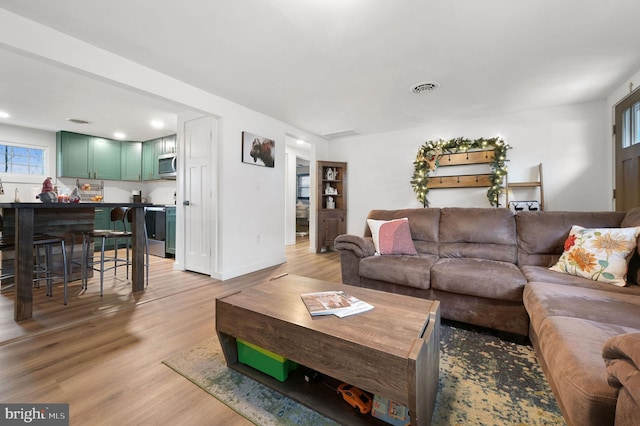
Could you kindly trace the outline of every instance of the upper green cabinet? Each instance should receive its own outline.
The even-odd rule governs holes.
[[[122,142],[121,147],[121,179],[124,180],[138,181],[142,180],[142,143],[138,142]]]
[[[57,132],[58,176],[81,178],[116,180],[121,180],[121,142],[113,140],[68,132]]]
[[[158,172],[158,156],[163,153],[163,142],[161,138],[152,140],[142,143],[142,170],[143,180],[153,180],[160,179]]]
[[[125,142],[70,132],[60,131],[57,135],[57,148],[58,176],[86,179],[123,180],[135,181],[160,179],[158,172],[158,156],[176,151],[176,134],[144,142]]]
[[[167,153],[172,153],[176,151],[176,134],[148,141],[142,143],[142,172],[143,180],[156,180],[160,179],[158,168],[158,156]]]

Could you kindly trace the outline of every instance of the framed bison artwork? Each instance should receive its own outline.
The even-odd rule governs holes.
[[[275,151],[275,141],[247,132],[242,132],[242,162],[267,167],[274,167]]]

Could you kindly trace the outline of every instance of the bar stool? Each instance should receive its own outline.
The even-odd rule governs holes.
[[[89,268],[100,273],[100,296],[103,297],[104,277],[104,272],[114,269],[114,277],[116,274],[117,268],[121,266],[128,266],[128,249],[127,252],[127,258],[122,258],[118,256],[118,241],[121,239],[127,239],[126,247],[128,248],[128,241],[131,237],[131,233],[125,230],[125,219],[127,207],[116,207],[111,210],[111,221],[113,225],[113,229],[95,230],[83,232],[81,269],[82,285],[83,290],[88,289],[88,274]],[[101,239],[101,245],[100,256],[98,260],[90,259],[91,244],[96,239]],[[114,256],[105,256],[105,247],[108,239],[113,239],[115,243]],[[116,229],[118,223],[122,224],[122,230]],[[109,263],[113,263],[113,266],[105,266]],[[73,255],[73,246],[71,254]]]
[[[55,278],[63,278],[64,305],[67,305],[68,293],[67,258],[64,238],[46,234],[37,234],[33,236],[34,257],[33,282],[39,287],[40,281],[46,280],[46,295],[52,298],[53,292],[53,282]],[[60,245],[62,256],[62,276],[55,276],[53,270],[53,249],[56,245]],[[0,251],[15,251],[15,239],[12,237],[6,237],[2,236],[0,239]],[[0,282],[15,277],[15,272],[12,268],[2,268],[0,274]],[[14,287],[14,283],[1,288],[0,292]],[[3,226],[2,216],[0,214],[0,232],[2,232]],[[41,262],[41,256],[43,256],[43,260]]]

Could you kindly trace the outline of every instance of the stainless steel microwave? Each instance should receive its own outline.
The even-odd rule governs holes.
[[[177,155],[176,153],[169,153],[158,156],[158,172],[160,177],[166,179],[176,179]]]

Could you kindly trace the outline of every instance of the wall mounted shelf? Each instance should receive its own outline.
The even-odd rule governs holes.
[[[469,174],[467,175],[456,175],[438,176],[430,175],[427,187],[430,189],[451,188],[488,187],[492,185],[490,180],[491,174]],[[461,153],[443,154],[439,157],[439,167],[493,163],[495,156],[494,150],[470,151]],[[431,169],[435,168],[432,165]]]

